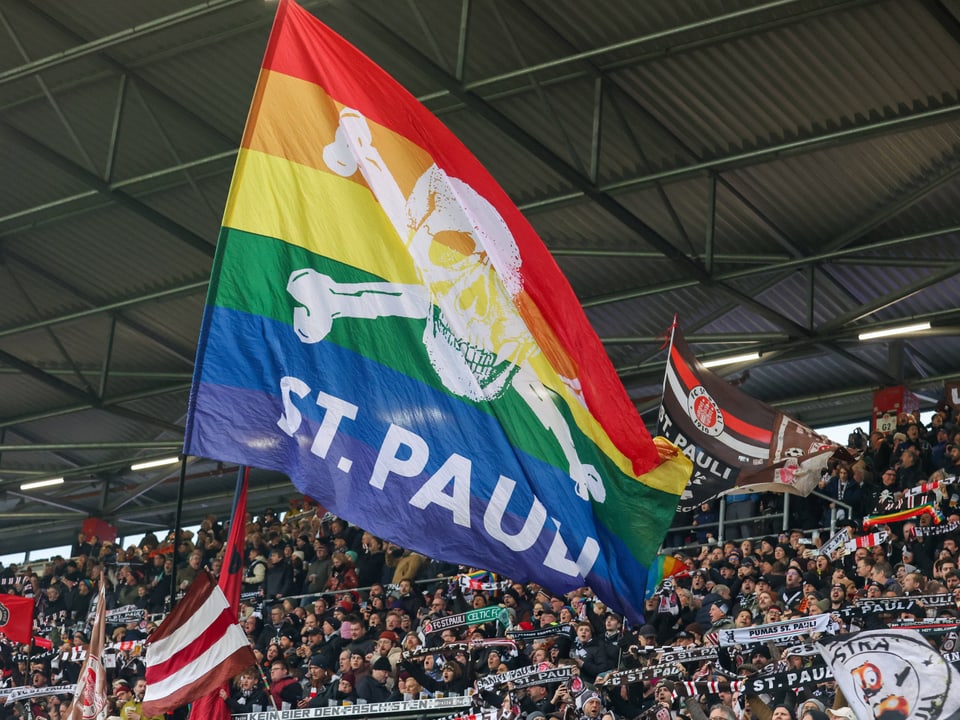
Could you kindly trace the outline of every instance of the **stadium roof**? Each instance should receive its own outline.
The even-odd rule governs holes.
[[[757,350],[761,361],[728,368],[743,390],[817,426],[867,416],[874,388],[904,383],[931,405],[960,367],[960,4],[957,0],[583,1],[344,0],[306,3],[309,9],[382,65],[447,123],[490,170],[529,218],[569,279],[636,404],[653,424],[663,373],[662,335],[675,315],[701,358]],[[64,3],[47,0],[0,0],[0,463],[0,552],[68,542],[88,514],[119,521],[124,535],[171,525],[176,499],[176,467],[132,473],[130,462],[175,453],[180,443],[206,284],[231,171],[276,4],[259,0]],[[234,469],[198,459],[188,466],[186,520],[197,521],[205,512],[229,513]],[[294,492],[284,477],[262,472],[255,480],[254,509]],[[859,342],[860,331],[929,320],[932,329],[900,339]],[[21,492],[20,483],[56,475],[68,478],[58,487]]]

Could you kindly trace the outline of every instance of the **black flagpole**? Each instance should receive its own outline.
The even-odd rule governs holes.
[[[176,595],[177,591],[176,580],[179,560],[178,555],[179,539],[181,532],[182,511],[187,459],[186,455],[182,455],[180,461],[180,468],[177,503],[176,509],[172,556],[173,564],[170,585],[170,603],[168,612],[173,610],[176,602]]]

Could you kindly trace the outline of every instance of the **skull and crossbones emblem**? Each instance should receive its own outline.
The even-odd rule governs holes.
[[[315,343],[325,339],[337,317],[361,318],[404,317],[426,320],[422,339],[431,365],[445,387],[455,395],[475,401],[494,400],[511,388],[519,394],[562,449],[578,497],[603,503],[606,491],[596,468],[580,461],[569,427],[559,409],[555,393],[544,385],[530,363],[541,351],[513,300],[522,292],[521,259],[517,244],[499,212],[469,185],[433,164],[420,175],[407,197],[373,142],[367,119],[355,109],[342,109],[334,141],[323,148],[323,160],[330,170],[344,177],[361,175],[414,260],[420,284],[406,284],[387,282],[341,283],[310,268],[296,270],[290,274],[286,290],[298,304],[293,313],[294,330],[300,342]],[[576,401],[583,403],[578,378],[559,376]]]

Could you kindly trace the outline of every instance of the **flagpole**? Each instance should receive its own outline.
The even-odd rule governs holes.
[[[670,329],[670,334],[669,341],[667,344],[667,351],[666,362],[661,391],[661,409],[663,404],[663,400],[666,390],[667,374],[669,367],[676,330],[678,326],[678,317],[675,312]]]
[[[267,677],[264,673],[261,665],[257,662],[256,666],[262,682],[263,682],[267,696],[273,706],[275,711],[279,712],[281,708],[278,707],[271,691],[271,686]]]
[[[237,509],[245,481],[249,479],[249,466],[242,464],[238,467],[235,489],[235,494],[232,506],[232,512],[233,522],[238,522],[245,523],[245,518],[237,518]],[[232,531],[232,526],[227,529],[228,533]]]
[[[170,585],[170,604],[168,612],[173,610],[176,602],[176,591],[177,593],[176,581],[178,565],[178,555],[179,539],[181,532],[182,510],[185,481],[187,459],[187,455],[182,455],[180,459],[180,468],[177,499],[172,555],[173,564]]]

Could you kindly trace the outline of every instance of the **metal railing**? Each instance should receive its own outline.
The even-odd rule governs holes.
[[[790,508],[791,494],[783,493],[783,511],[752,516],[728,521],[726,510],[727,502],[725,496],[721,496],[717,522],[694,525],[670,527],[667,537],[677,532],[688,531],[701,531],[707,528],[718,528],[714,539],[716,544],[721,545],[726,542],[727,530],[731,525],[748,525],[752,523],[773,523],[780,520],[780,532],[790,531]],[[830,521],[828,526],[804,529],[805,532],[829,532],[830,537],[836,532],[839,510],[845,510],[846,519],[852,518],[852,506],[815,490],[809,494],[833,503],[830,509]],[[661,546],[660,554],[681,551],[695,548],[699,549],[704,543],[699,542],[680,546]],[[755,542],[776,532],[772,530],[754,535],[737,538],[734,542],[738,543],[744,540]]]

